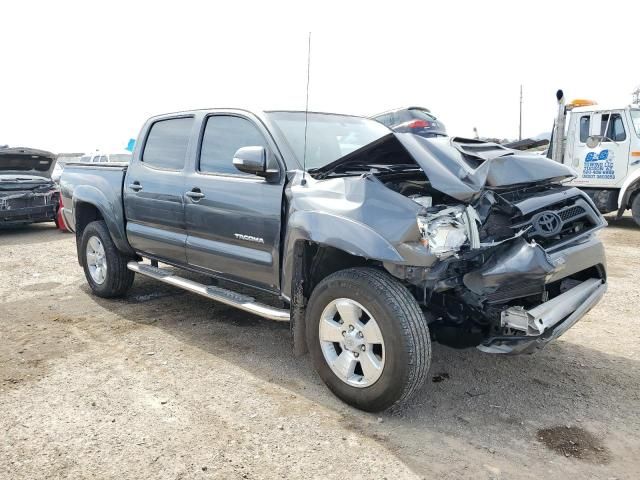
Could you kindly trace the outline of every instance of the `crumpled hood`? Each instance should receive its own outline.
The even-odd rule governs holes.
[[[424,172],[433,188],[451,197],[464,202],[470,202],[486,188],[499,189],[521,184],[558,182],[575,176],[575,172],[567,166],[538,155],[523,154],[494,143],[458,138],[426,138],[409,133],[394,133],[385,136],[315,171],[319,173],[330,171],[339,166],[351,164],[371,164],[374,169],[376,165],[404,165],[415,162]]]
[[[42,150],[18,147],[16,148],[0,148],[0,173],[5,181],[11,177],[18,178],[32,178],[35,176],[41,178],[51,178],[51,173],[56,162],[57,157],[54,153]]]
[[[429,139],[410,134],[395,134],[397,138],[421,167],[430,181],[433,188],[461,201],[468,201],[486,187],[503,188],[519,184],[560,181],[575,176],[575,172],[567,166],[538,155],[519,154],[498,144],[459,138],[437,138]]]

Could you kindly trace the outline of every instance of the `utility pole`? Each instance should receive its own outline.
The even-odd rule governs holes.
[[[518,141],[522,140],[522,114],[523,94],[523,88],[521,83],[520,88],[520,92],[519,113],[519,130]]]

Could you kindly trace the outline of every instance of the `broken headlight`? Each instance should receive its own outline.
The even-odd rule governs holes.
[[[422,242],[432,254],[440,258],[446,258],[456,254],[465,244],[471,249],[479,248],[480,244],[478,228],[479,219],[474,207],[461,205],[442,208],[416,217],[422,238]]]

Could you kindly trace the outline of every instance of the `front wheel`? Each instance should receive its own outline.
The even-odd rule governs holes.
[[[370,268],[354,268],[337,272],[322,280],[313,291],[307,307],[307,342],[314,366],[320,376],[333,393],[347,403],[357,408],[368,411],[381,411],[397,403],[405,402],[424,382],[429,371],[431,351],[427,319],[414,298],[400,282],[384,272]]]
[[[113,242],[104,221],[94,221],[87,225],[83,231],[80,252],[82,263],[86,278],[94,294],[98,296],[107,298],[120,296],[125,294],[133,283],[135,273],[127,269],[127,264],[130,258],[119,251]]]

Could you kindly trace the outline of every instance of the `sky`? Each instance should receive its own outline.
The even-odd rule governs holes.
[[[428,107],[445,123],[450,134],[471,137],[475,126],[486,137],[517,138],[519,90],[523,84],[523,137],[550,131],[556,110],[555,91],[561,87],[568,98],[591,98],[602,104],[629,104],[632,90],[640,84],[639,35],[633,2],[553,1],[468,2],[338,1],[189,1],[42,1],[3,2],[0,35],[0,144],[40,148],[60,153],[123,149],[150,115],[195,108],[233,107],[305,109],[308,31],[312,33],[309,110],[368,115],[399,106],[416,105]]]

